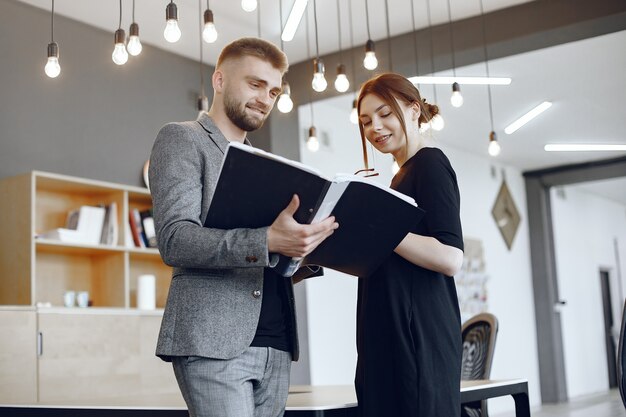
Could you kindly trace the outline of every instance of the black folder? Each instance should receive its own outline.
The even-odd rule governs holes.
[[[361,277],[369,276],[393,251],[398,244],[421,220],[424,213],[411,198],[364,178],[353,176],[339,176],[332,180],[326,178],[309,166],[236,142],[231,142],[226,150],[217,184],[204,226],[218,229],[255,228],[269,226],[289,203],[294,194],[299,195],[300,205],[293,218],[299,223],[308,224],[334,215],[340,227],[311,253],[304,258],[291,258],[280,255],[276,271],[284,276],[290,276],[302,265],[318,265]]]

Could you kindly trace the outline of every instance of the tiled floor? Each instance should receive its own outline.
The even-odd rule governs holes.
[[[626,417],[626,411],[619,395],[619,391],[616,389],[603,394],[583,397],[571,400],[567,403],[552,405],[544,405],[532,409],[531,412],[532,417]],[[492,415],[491,417],[515,417],[512,413]]]

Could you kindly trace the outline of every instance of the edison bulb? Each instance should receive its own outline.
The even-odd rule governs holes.
[[[112,59],[114,63],[118,65],[122,65],[126,63],[128,60],[128,53],[127,53],[125,45],[122,43],[116,43],[112,55]]]
[[[312,152],[317,152],[319,149],[319,142],[316,136],[309,136],[306,143],[307,147],[308,150]]]
[[[140,54],[142,50],[142,45],[138,36],[130,36],[128,42],[127,46],[127,50],[130,55],[136,56]]]
[[[431,128],[431,123],[429,122],[422,122],[420,125],[419,129],[420,133],[423,133],[427,131]]]
[[[377,68],[378,65],[378,61],[376,57],[375,52],[366,52],[363,62],[364,67],[369,70],[373,70]]]
[[[181,32],[176,19],[170,19],[166,21],[166,26],[164,30],[164,37],[168,42],[173,43],[177,42],[181,36]]]
[[[289,113],[293,108],[293,102],[289,94],[284,93],[280,95],[280,96],[277,103],[278,110],[282,113]]]
[[[46,75],[51,78],[55,78],[60,74],[61,70],[61,68],[59,62],[58,57],[52,56],[47,58],[48,59],[44,69]]]
[[[437,114],[431,120],[430,124],[432,129],[437,130],[435,131],[440,131],[445,127],[445,123],[443,118],[441,115]]]
[[[323,92],[327,87],[327,82],[324,76],[324,72],[316,72],[314,75],[312,82],[312,88],[317,92]]]
[[[334,83],[335,88],[338,92],[342,92],[342,93],[348,90],[350,86],[350,84],[346,74],[340,74],[342,73],[338,74]]]
[[[350,122],[354,124],[358,124],[358,113],[356,107],[353,107],[350,113]]]
[[[218,33],[215,26],[213,22],[207,22],[204,26],[203,33],[202,31],[202,36],[205,42],[209,43],[213,43],[217,40],[218,34]]]
[[[497,140],[491,140],[489,143],[488,147],[488,151],[489,155],[494,156],[494,157],[499,155],[501,151],[501,148]]]
[[[454,91],[451,96],[450,100],[452,105],[453,106],[457,108],[462,106],[464,99],[463,101],[463,97],[460,92],[461,91]]]
[[[244,11],[249,12],[256,10],[257,6],[257,0],[242,0],[241,2],[241,6]]]

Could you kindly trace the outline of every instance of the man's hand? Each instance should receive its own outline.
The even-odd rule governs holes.
[[[333,215],[319,223],[307,225],[296,222],[293,216],[300,204],[298,196],[294,195],[290,203],[278,216],[268,230],[267,240],[269,252],[278,253],[291,257],[303,257],[311,252],[325,239],[333,233],[338,226]]]

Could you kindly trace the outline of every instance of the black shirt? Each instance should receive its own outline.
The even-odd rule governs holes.
[[[284,281],[289,279],[279,275],[270,268],[265,268],[264,272],[262,305],[256,333],[251,345],[255,347],[271,347],[283,351],[291,352],[290,339],[290,318],[288,306],[286,285],[289,283]]]

